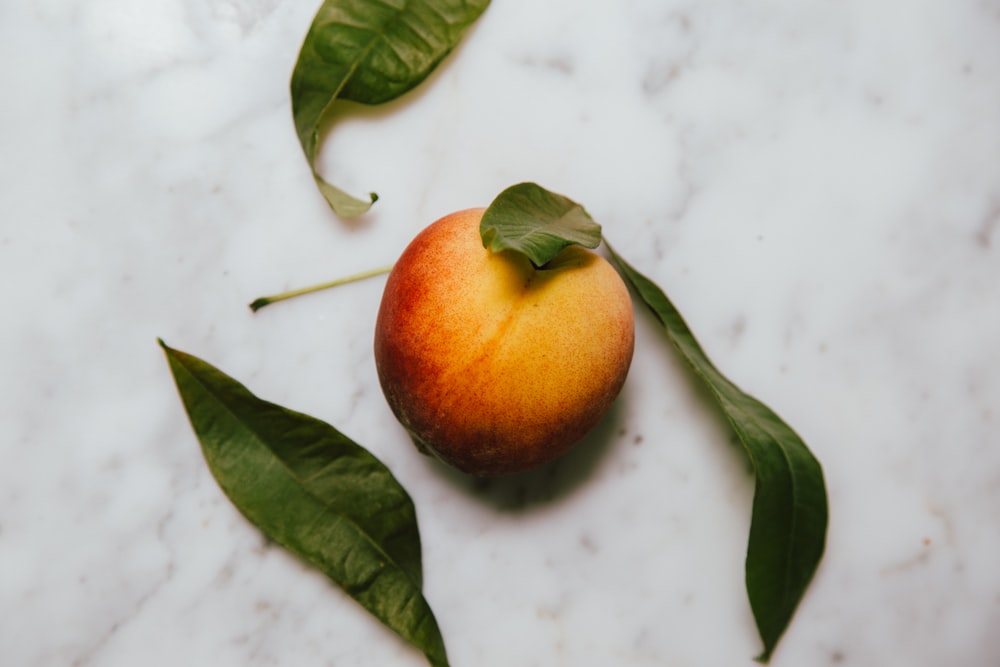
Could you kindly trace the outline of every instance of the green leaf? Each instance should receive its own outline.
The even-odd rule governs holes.
[[[197,357],[172,349],[160,340],[190,420],[212,474],[234,505],[267,536],[320,569],[380,621],[425,653],[431,665],[442,667],[448,665],[444,644],[434,615],[422,593],[421,547],[414,505],[407,493],[379,460],[325,422],[259,399],[233,379]]]
[[[293,118],[299,139],[320,190],[336,212],[346,217],[358,215],[368,210],[377,197],[373,192],[369,201],[357,199],[326,182],[315,170],[321,121],[335,100],[340,99],[371,105],[387,102],[407,92],[422,82],[457,44],[466,30],[488,6],[490,0],[325,0],[319,9],[304,40],[291,79],[291,98]]]
[[[480,232],[484,246],[494,252],[512,250],[526,255],[537,268],[543,266],[565,248],[571,245],[580,245],[587,248],[595,248],[601,243],[601,228],[580,205],[565,197],[551,192],[533,183],[523,183],[509,187],[497,196],[485,212],[480,222]]]
[[[828,517],[827,496],[821,466],[800,437],[772,410],[738,388],[720,372],[708,358],[679,313],[661,289],[626,263],[609,247],[610,255],[624,278],[630,283],[663,326],[670,341],[709,388],[744,447],[754,467],[756,481],[746,562],[746,586],[751,606],[764,647],[757,661],[767,662],[788,625],[818,566],[824,551]]]

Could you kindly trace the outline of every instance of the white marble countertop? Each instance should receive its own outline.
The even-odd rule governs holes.
[[[991,0],[628,1],[496,0],[452,57],[420,90],[374,112],[353,109],[332,126],[321,168],[339,187],[382,195],[369,216],[350,223],[334,217],[312,183],[292,126],[287,81],[317,3],[276,0],[41,0],[0,6],[0,270],[5,288],[0,344],[0,664],[14,667],[151,665],[280,666],[422,665],[426,662],[315,571],[263,540],[224,497],[205,465],[155,338],[216,364],[261,396],[328,421],[381,457],[415,499],[424,547],[425,592],[442,628],[453,666],[749,665],[760,648],[742,580],[753,478],[724,424],[642,310],[637,311],[637,359],[612,415],[572,456],[535,474],[477,485],[418,455],[393,419],[378,388],[370,345],[382,277],[252,313],[246,304],[255,297],[390,263],[418,229],[451,210],[486,204],[507,185],[531,179],[583,203],[621,253],[669,293],[719,367],[798,429],[824,466],[832,511],[826,556],[772,665],[1000,665],[1000,92],[1000,5]]]

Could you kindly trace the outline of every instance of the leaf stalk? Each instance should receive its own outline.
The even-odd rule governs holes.
[[[273,295],[258,298],[249,304],[250,309],[255,312],[268,305],[300,296],[317,292],[384,274],[389,272],[394,265],[390,265],[379,267],[308,287],[300,288]]]

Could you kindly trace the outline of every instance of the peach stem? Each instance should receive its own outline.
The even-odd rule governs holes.
[[[392,264],[358,273],[331,281],[308,287],[293,290],[270,296],[260,297],[248,305],[253,312],[273,303],[316,292],[387,273],[392,269]]]

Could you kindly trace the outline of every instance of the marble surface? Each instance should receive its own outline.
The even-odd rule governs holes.
[[[0,346],[0,664],[20,667],[152,665],[422,665],[425,661],[316,573],[264,540],[224,498],[205,465],[155,338],[217,364],[260,396],[329,421],[383,458],[415,499],[424,543],[425,586],[455,666],[748,665],[760,649],[741,578],[753,483],[745,460],[716,412],[641,309],[637,311],[637,354],[623,394],[608,418],[571,456],[536,473],[479,485],[418,455],[389,413],[376,382],[370,344],[382,277],[250,314],[252,298],[390,263],[418,229],[448,211],[487,203],[507,185],[531,179],[584,203],[622,254],[667,290],[724,373],[771,406],[799,431],[825,466],[832,510],[826,557],[772,665],[1000,665],[1000,143],[1000,4],[992,0],[691,1],[677,0],[496,0],[452,57],[420,90],[384,108],[341,110],[321,154],[322,173],[349,191],[382,195],[369,216],[350,223],[333,216],[312,183],[291,123],[287,80],[317,3],[276,0],[43,0],[0,4],[0,273],[5,287]]]

